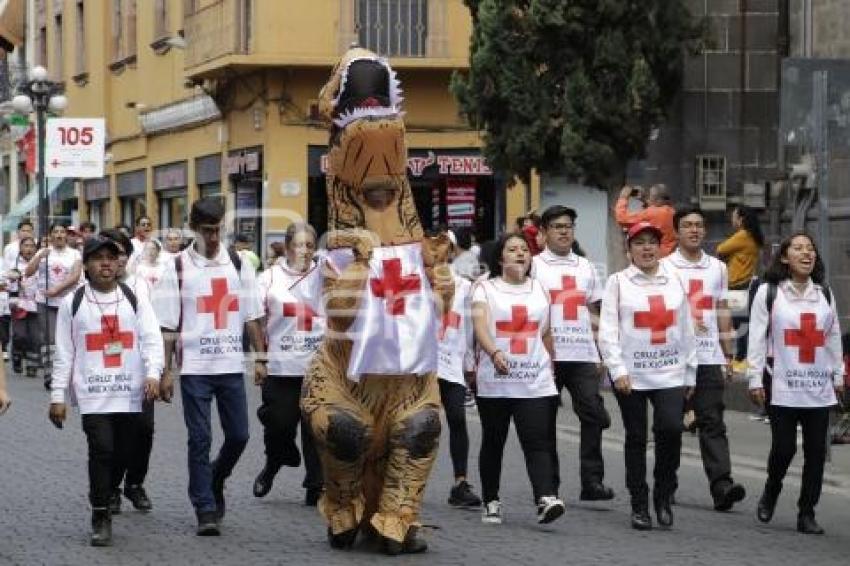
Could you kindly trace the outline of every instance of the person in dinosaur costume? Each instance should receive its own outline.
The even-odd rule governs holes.
[[[437,377],[437,327],[451,302],[454,287],[448,265],[450,243],[446,235],[425,238],[407,178],[407,154],[399,82],[386,61],[369,51],[353,47],[342,57],[320,94],[320,111],[331,122],[327,172],[329,219],[324,291],[327,320],[327,333],[307,372],[302,394],[302,410],[313,432],[323,466],[326,487],[318,507],[328,523],[328,537],[332,548],[351,548],[359,531],[378,535],[383,551],[389,554],[423,552],[428,546],[418,535],[418,515],[427,480],[436,455],[440,431],[440,401]]]

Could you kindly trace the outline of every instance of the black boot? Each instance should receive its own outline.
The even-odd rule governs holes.
[[[305,489],[305,498],[304,502],[306,506],[312,507],[316,507],[321,496],[322,492],[321,488],[314,487],[310,487]]]
[[[92,531],[90,542],[91,546],[100,547],[111,546],[112,542],[111,523],[111,515],[108,508],[93,508],[91,517]]]
[[[670,497],[662,494],[655,494],[653,498],[657,521],[660,527],[667,528],[671,527],[673,524],[673,517],[670,500]]]
[[[764,523],[770,522],[774,513],[776,504],[778,499],[778,493],[774,493],[766,488],[765,489],[757,505],[757,516],[758,520]]]
[[[267,462],[265,466],[257,476],[253,485],[253,496],[260,498],[265,497],[270,491],[272,487],[274,479],[280,467],[271,465]]]
[[[810,513],[800,514],[799,513],[797,521],[797,529],[799,533],[808,534],[823,535],[825,532],[823,528],[816,522],[813,512]]]
[[[631,524],[633,529],[640,530],[652,530],[652,523],[649,511],[648,501],[644,500],[637,500],[633,499],[632,503]]]
[[[730,480],[726,480],[717,483],[712,491],[713,492],[714,506],[715,510],[720,511],[730,511],[734,504],[743,500],[746,494],[744,487],[740,484],[734,483]]]
[[[410,527],[403,542],[399,542],[393,539],[382,537],[382,548],[384,553],[392,556],[400,554],[413,554],[425,552],[428,548],[426,541],[418,537],[418,527]]]

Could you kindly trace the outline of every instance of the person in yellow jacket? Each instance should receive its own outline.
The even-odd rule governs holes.
[[[756,211],[746,206],[740,205],[733,210],[731,217],[731,222],[735,231],[732,235],[717,246],[716,252],[718,257],[727,263],[730,290],[746,290],[757,272],[761,250],[764,244],[764,239],[759,222]],[[733,370],[742,371],[746,368],[745,361],[747,353],[747,332],[741,332],[740,327],[747,321],[746,317],[734,317],[733,322],[735,330],[738,335],[735,358],[733,362]]]

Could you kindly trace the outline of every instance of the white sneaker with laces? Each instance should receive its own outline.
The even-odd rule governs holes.
[[[501,502],[497,500],[493,500],[484,504],[482,511],[482,523],[489,524],[502,524]]]
[[[537,515],[538,523],[543,524],[549,523],[557,519],[563,515],[565,511],[565,505],[557,496],[543,496],[539,498]]]

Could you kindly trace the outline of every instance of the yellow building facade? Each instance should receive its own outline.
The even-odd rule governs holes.
[[[309,220],[322,230],[327,215],[322,164],[328,129],[317,120],[315,100],[334,63],[352,42],[387,55],[403,83],[410,155],[409,174],[424,224],[475,225],[479,239],[491,238],[526,209],[526,191],[487,166],[481,155],[479,134],[469,129],[447,87],[453,71],[467,68],[471,19],[461,0],[35,0],[33,63],[46,65],[53,78],[64,81],[69,102],[66,117],[105,117],[107,130],[106,175],[101,179],[77,180],[74,196],[56,197],[57,210],[94,222],[101,228],[121,223],[131,225],[142,213],[151,217],[158,228],[184,227],[190,202],[202,195],[221,195],[227,199],[232,229],[255,236],[258,247],[278,238],[292,220]],[[537,202],[537,183],[532,183],[531,203]]]

